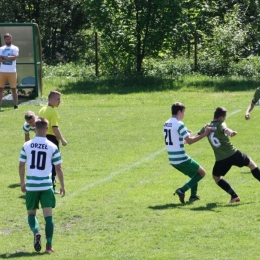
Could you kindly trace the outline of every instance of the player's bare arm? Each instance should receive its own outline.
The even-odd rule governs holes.
[[[63,172],[61,164],[56,164],[58,165],[55,165],[56,174],[57,174],[60,184],[60,193],[62,197],[65,196],[66,192],[65,190],[64,181]]]
[[[238,134],[236,133],[238,132],[231,130],[233,129],[228,128],[225,128],[224,133],[225,134],[228,136],[232,137]]]
[[[250,113],[253,109],[255,105],[254,103],[251,103],[248,107],[245,114],[245,119],[248,120],[250,119]]]
[[[197,135],[193,137],[187,136],[184,140],[186,141],[184,142],[190,145],[198,141],[208,135],[212,130],[212,128],[207,126],[205,129],[204,133],[200,135]]]
[[[26,192],[25,183],[25,163],[23,162],[19,162],[19,172],[20,180],[21,190],[24,194]]]

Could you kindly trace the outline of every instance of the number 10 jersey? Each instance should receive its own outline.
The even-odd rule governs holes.
[[[45,137],[40,137],[36,136],[36,137],[29,141],[24,144],[22,149],[20,155],[19,161],[27,163],[26,189],[26,190],[30,191],[34,191],[47,190],[52,188],[52,164],[56,165],[61,163],[62,161],[60,153],[56,145],[51,142]]]

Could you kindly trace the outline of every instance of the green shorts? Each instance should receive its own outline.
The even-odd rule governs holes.
[[[47,189],[49,190],[39,191],[26,191],[26,209],[28,210],[32,210],[39,209],[39,203],[40,203],[42,208],[47,208],[49,207],[54,208],[56,204],[56,201],[53,189]]]
[[[200,166],[196,161],[191,158],[190,159],[182,163],[173,165],[174,164],[171,164],[172,166],[181,172],[185,175],[190,176],[188,177],[192,177],[199,172],[198,171],[198,170]]]

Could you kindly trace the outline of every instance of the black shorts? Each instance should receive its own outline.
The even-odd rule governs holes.
[[[225,176],[232,166],[236,166],[241,167],[248,166],[250,162],[250,158],[245,154],[237,150],[234,154],[227,158],[219,161],[216,161],[214,166],[212,174],[219,177],[221,176]]]
[[[48,140],[55,144],[58,148],[59,150],[59,143],[57,139],[56,140],[56,136],[48,134],[47,133],[46,137]]]

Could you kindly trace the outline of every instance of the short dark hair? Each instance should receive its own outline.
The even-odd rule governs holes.
[[[48,96],[48,99],[52,98],[56,95],[60,95],[61,97],[61,93],[57,91],[51,91]]]
[[[217,107],[214,113],[214,118],[216,119],[222,116],[225,117],[227,112],[227,110],[223,107]]]
[[[180,102],[176,102],[172,105],[171,109],[172,115],[177,115],[178,111],[182,111],[181,112],[185,109],[185,106]]]
[[[47,126],[48,128],[49,123],[47,119],[40,117],[38,117],[35,122],[35,126],[37,130],[38,129],[41,130],[46,128]]]
[[[8,37],[12,38],[12,35],[10,33],[6,33],[4,36],[4,39]]]

